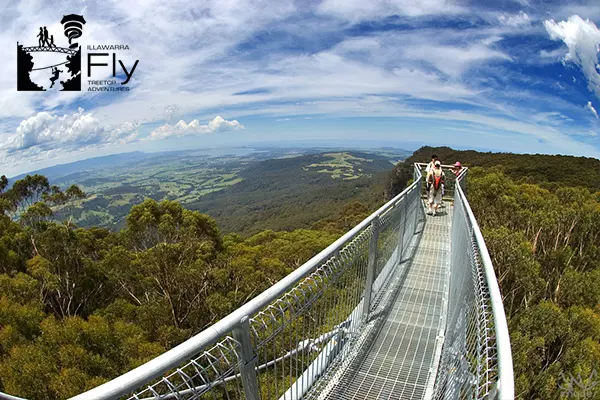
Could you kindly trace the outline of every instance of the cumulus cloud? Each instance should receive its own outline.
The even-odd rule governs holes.
[[[95,145],[128,143],[135,140],[139,123],[133,122],[126,122],[118,126],[103,125],[92,113],[86,113],[83,108],[78,108],[77,112],[70,114],[58,115],[48,112],[40,112],[33,116],[22,121],[17,128],[15,134],[9,136],[2,146],[8,153],[14,153],[31,149],[44,150],[76,148],[80,149],[87,146]]]
[[[173,125],[166,124],[153,131],[149,136],[150,139],[162,139],[170,137],[177,137],[191,135],[197,135],[208,134],[221,131],[236,130],[245,129],[245,127],[236,120],[228,121],[217,115],[216,117],[203,126],[196,118],[187,124],[184,120],[180,120],[177,124]]]
[[[531,25],[531,21],[529,16],[525,12],[521,11],[521,12],[515,15],[509,15],[503,14],[498,17],[500,24],[511,27],[525,27]]]
[[[564,57],[564,62],[571,62],[580,67],[588,82],[588,90],[595,92],[600,98],[600,75],[597,70],[598,66],[598,47],[600,44],[600,31],[594,23],[588,19],[584,20],[577,15],[573,15],[565,21],[556,22],[552,19],[544,22],[544,25],[551,39],[563,41],[569,50]]]
[[[598,119],[599,118],[598,114],[596,110],[593,106],[591,102],[592,101],[588,101],[587,105],[584,107],[587,109]]]

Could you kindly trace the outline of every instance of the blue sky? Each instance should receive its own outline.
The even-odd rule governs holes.
[[[567,154],[600,157],[600,121],[596,110],[600,108],[600,67],[598,59],[600,4],[597,0],[556,1],[512,0],[493,1],[443,0],[308,0],[100,1],[0,1],[0,47],[13,50],[17,42],[36,44],[36,27],[47,26],[61,47],[67,45],[59,22],[64,14],[83,14],[87,22],[80,42],[86,45],[127,44],[131,50],[117,54],[128,67],[140,60],[127,93],[93,93],[85,91],[72,93],[54,91],[34,93],[16,92],[16,51],[4,53],[0,83],[0,174],[12,175],[50,165],[98,155],[135,150],[151,151],[221,145],[249,144],[280,140],[353,140],[411,146],[423,144],[517,152]],[[47,80],[41,71],[35,79]],[[40,65],[47,61],[35,58]]]

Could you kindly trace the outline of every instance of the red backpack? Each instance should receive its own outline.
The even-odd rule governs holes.
[[[433,185],[434,189],[437,190],[440,188],[443,180],[443,175],[437,176],[434,173],[433,178],[434,178]]]

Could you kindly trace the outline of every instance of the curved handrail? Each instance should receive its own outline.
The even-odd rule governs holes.
[[[71,398],[76,400],[89,399],[116,399],[128,394],[188,361],[241,326],[242,321],[260,312],[297,285],[343,249],[345,245],[357,237],[375,221],[392,213],[395,208],[421,183],[422,173],[420,166],[426,164],[414,163],[414,182],[404,190],[332,244],[276,284],[211,326],[184,342],[154,359],[100,386]],[[490,257],[478,224],[468,202],[462,185],[456,184],[456,194],[463,204],[468,222],[472,229],[474,239],[478,248],[481,265],[489,293],[489,303],[492,309],[497,359],[497,371],[495,387],[497,398],[501,400],[514,400],[514,376],[511,350],[506,317],[498,284]],[[0,400],[24,400],[17,397],[0,393]],[[458,184],[468,175],[466,166],[456,179]]]
[[[498,379],[497,386],[499,400],[514,400],[514,374],[511,347],[507,321],[503,305],[502,298],[490,256],[479,226],[461,186],[456,184],[456,189],[465,207],[480,254],[483,267],[490,296],[496,340],[498,363]],[[463,179],[465,173],[460,173],[459,180]]]
[[[396,196],[332,244],[274,285],[257,296],[213,325],[170,350],[140,366],[108,382],[72,398],[71,400],[117,399],[133,391],[148,382],[179,366],[230,332],[239,325],[244,317],[251,316],[270,304],[303,279],[312,273],[330,258],[336,254],[348,242],[364,229],[368,227],[374,220],[390,210],[408,193],[417,186],[422,175],[418,169],[418,179]]]
[[[0,393],[0,400],[27,400],[22,398],[15,396],[14,396],[1,392]]]

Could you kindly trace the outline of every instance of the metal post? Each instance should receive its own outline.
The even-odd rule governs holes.
[[[252,346],[250,334],[249,320],[248,316],[244,316],[241,320],[238,326],[233,329],[233,336],[240,346],[238,353],[238,358],[240,373],[244,390],[245,398],[249,400],[260,400],[258,380],[255,366],[257,357],[254,353]]]
[[[372,292],[372,288],[375,276],[375,271],[377,260],[378,241],[380,228],[380,220],[378,215],[373,220],[371,224],[372,235],[370,241],[368,262],[363,303],[362,317],[363,321],[367,319],[370,311]]]
[[[419,184],[419,188],[418,190],[419,194],[418,198],[417,207],[415,211],[415,223],[414,230],[412,233],[413,235],[417,232],[419,221],[423,220],[420,215],[424,213],[423,206],[423,202],[420,195],[423,186],[422,179]]]
[[[401,206],[401,222],[399,225],[399,230],[398,253],[399,255],[398,260],[398,264],[402,262],[403,255],[404,249],[404,242],[406,222],[406,208],[408,201],[408,196],[400,200]]]

